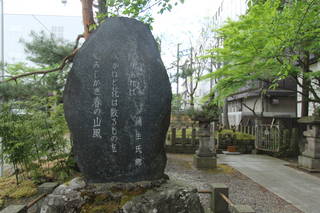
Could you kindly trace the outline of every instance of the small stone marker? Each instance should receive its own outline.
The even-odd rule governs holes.
[[[158,179],[163,177],[166,160],[164,148],[164,143],[170,120],[171,96],[171,89],[168,76],[161,60],[157,45],[148,27],[142,23],[133,19],[116,17],[118,18],[108,18],[89,38],[83,45],[75,57],[73,66],[68,76],[67,83],[64,93],[64,100],[65,116],[73,137],[75,158],[80,169],[88,181],[94,183],[116,181],[121,181],[125,182]]]

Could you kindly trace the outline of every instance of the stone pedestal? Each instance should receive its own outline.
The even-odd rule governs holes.
[[[307,142],[305,145],[305,149],[303,153],[299,156],[298,161],[299,166],[310,171],[319,171],[320,173],[320,119],[315,117],[306,117],[299,120],[299,123],[302,123],[307,124],[307,130],[303,133],[306,138]]]
[[[198,134],[199,138],[199,148],[196,152],[193,158],[193,163],[196,168],[207,169],[214,168],[218,167],[217,166],[216,154],[209,149],[210,135],[210,129],[206,127],[201,127],[200,125],[200,129]]]

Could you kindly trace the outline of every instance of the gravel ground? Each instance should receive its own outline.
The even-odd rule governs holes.
[[[231,167],[227,165],[218,165],[218,168],[213,170],[197,170],[192,165],[192,155],[167,154],[168,160],[166,171],[172,181],[173,180],[190,187],[196,188],[199,190],[208,190],[209,188],[208,184],[213,183],[225,183],[229,188],[229,198],[236,204],[250,205],[257,213],[303,213],[300,210],[255,182]],[[200,194],[201,201],[205,208],[208,208],[209,199],[209,195],[205,194]]]

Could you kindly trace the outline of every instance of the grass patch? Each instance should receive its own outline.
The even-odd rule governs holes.
[[[222,173],[229,174],[233,174],[236,170],[230,166],[226,164],[219,164],[218,163],[217,168],[212,169],[208,169],[204,170],[206,172],[215,174]]]
[[[37,188],[35,184],[30,180],[22,180],[20,184],[16,185],[15,177],[11,176],[13,177],[4,177],[0,178],[0,201],[0,207],[2,202],[2,205],[4,205],[4,200],[8,198],[11,199],[17,199],[25,197],[30,197],[36,194],[37,192]]]

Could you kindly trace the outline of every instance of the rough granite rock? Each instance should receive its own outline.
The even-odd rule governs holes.
[[[108,19],[94,32],[90,36],[82,46],[74,59],[72,68],[68,76],[67,82],[64,93],[64,102],[65,116],[74,141],[74,155],[80,169],[88,181],[92,183],[99,183],[115,181],[127,182],[158,179],[163,177],[166,163],[166,157],[164,149],[164,143],[170,120],[171,98],[171,89],[169,79],[161,59],[156,42],[147,26],[136,20],[127,18],[116,17]]]
[[[87,212],[88,210],[99,209],[101,210],[99,212],[122,213],[203,213],[204,211],[198,195],[197,190],[187,189],[176,183],[162,179],[154,181],[144,181],[132,183],[123,183],[87,184],[80,178],[76,178],[66,184],[63,184],[56,188],[53,193],[47,196],[41,206],[41,213],[64,213]],[[113,206],[116,202],[118,206]]]
[[[144,194],[139,196],[128,202],[122,207],[123,213],[203,213],[204,211],[202,206],[196,189],[192,190],[181,187],[177,185],[172,184],[168,184],[160,187],[155,190],[149,191]]]
[[[81,178],[76,178],[67,183],[58,186],[54,191],[45,198],[41,206],[40,213],[72,213],[77,212],[86,201],[81,195],[80,189],[83,189],[86,185],[85,181]]]

